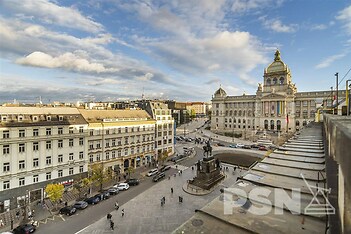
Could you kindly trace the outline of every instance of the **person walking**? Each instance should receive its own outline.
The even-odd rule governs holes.
[[[107,215],[107,220],[111,220],[112,216],[109,212]]]
[[[3,227],[4,225],[3,221],[4,220],[0,219],[0,227]]]
[[[119,205],[117,201],[116,201],[115,205],[115,209],[118,210],[119,209]]]
[[[18,210],[16,213],[16,218],[19,219],[20,213]]]
[[[122,217],[124,217],[125,213],[124,209],[122,209]]]
[[[114,223],[111,219],[110,221],[110,226],[111,230],[114,230]]]
[[[171,188],[171,192],[173,195],[173,188]]]

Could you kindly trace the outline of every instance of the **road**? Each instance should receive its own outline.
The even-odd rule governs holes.
[[[156,184],[156,183],[152,181],[152,177],[145,177],[138,186],[132,186],[126,191],[122,191],[117,195],[114,196],[95,205],[90,205],[84,210],[78,210],[75,215],[69,216],[62,215],[63,219],[57,216],[54,221],[49,220],[47,224],[40,224],[36,232],[36,233],[41,234],[60,234],[64,233],[66,234],[75,233],[89,225],[97,221],[103,217],[106,217],[107,213],[113,211],[115,202],[117,201],[121,207],[122,205]],[[170,175],[175,173],[177,171],[172,168],[166,172],[166,178]]]

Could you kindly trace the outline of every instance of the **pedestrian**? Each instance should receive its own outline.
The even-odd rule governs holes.
[[[120,175],[118,180],[119,182],[121,178]]]
[[[176,170],[178,167],[178,165],[176,165]]]
[[[124,217],[125,213],[124,209],[122,209],[122,217]]]
[[[194,167],[192,165],[191,169],[194,170]]]
[[[32,213],[33,218],[35,215],[35,210],[33,208]]]
[[[19,219],[20,212],[18,210],[16,213],[16,218]]]
[[[161,207],[163,207],[164,203],[162,197],[161,200]]]
[[[111,220],[112,216],[109,212],[107,215],[107,220]]]
[[[4,225],[3,221],[4,220],[0,219],[0,227],[3,227]]]
[[[10,222],[11,228],[12,231],[13,227],[13,220],[11,218],[11,224]]]
[[[180,170],[180,174],[182,174],[182,170]]]
[[[28,211],[28,218],[31,219],[32,217],[32,215],[31,211]]]
[[[116,201],[115,205],[115,209],[118,210],[119,209],[119,205],[117,201]]]
[[[66,200],[65,205],[66,206],[68,206],[68,202]]]
[[[110,227],[113,231],[114,229],[114,223],[111,219],[110,223]]]
[[[181,171],[178,171],[178,174],[181,175]]]
[[[171,192],[173,195],[173,188],[171,188]]]

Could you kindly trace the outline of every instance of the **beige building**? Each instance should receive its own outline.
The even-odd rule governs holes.
[[[50,183],[56,183],[71,184],[74,180],[87,175],[87,144],[86,140],[88,124],[76,108],[24,107],[0,107],[0,212],[19,206],[23,205],[26,197],[30,201],[34,201],[43,199],[45,186]]]
[[[208,105],[204,102],[187,102],[186,104],[186,108],[188,111],[190,115],[190,116],[195,115],[195,117],[201,117],[206,116],[206,115],[208,111]]]
[[[228,96],[224,89],[220,87],[214,94],[212,101],[211,130],[219,132],[245,133],[253,134],[258,130],[265,130],[273,132],[277,132],[296,131],[301,127],[314,120],[317,109],[323,102],[325,106],[331,107],[332,103],[332,98],[331,91],[303,92],[297,92],[297,88],[292,79],[292,75],[290,69],[281,59],[278,49],[275,54],[274,60],[264,71],[263,78],[263,83],[259,83],[256,95]],[[339,97],[344,96],[345,91],[339,91]]]
[[[155,159],[155,140],[154,136],[155,132],[155,123],[156,121],[151,118],[146,111],[142,110],[90,110],[80,109],[79,111],[88,123],[88,129],[89,133],[88,138],[88,158],[90,165],[98,163],[102,164],[104,168],[113,171],[117,174],[125,172],[129,167],[136,168],[151,162]]]

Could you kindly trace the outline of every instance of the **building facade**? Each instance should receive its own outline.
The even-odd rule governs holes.
[[[322,104],[331,108],[333,100],[332,99],[333,95],[331,91],[303,92],[297,92],[297,87],[292,81],[292,77],[290,69],[281,59],[279,51],[277,49],[274,60],[264,71],[263,78],[263,83],[259,83],[256,95],[227,96],[225,90],[220,87],[214,94],[212,101],[211,130],[217,132],[245,133],[253,134],[259,130],[264,130],[274,132],[283,132],[294,131],[314,120],[317,109]],[[344,95],[345,91],[339,91],[339,96]]]
[[[136,168],[154,161],[155,159],[155,124],[156,121],[151,118],[146,111],[142,110],[88,110],[80,109],[79,111],[88,123],[88,129],[89,133],[88,138],[88,155],[89,165],[98,164],[102,164],[105,169],[112,171],[117,175],[126,171],[130,168]]]
[[[43,199],[46,185],[52,183],[57,183],[70,184],[76,179],[86,176],[88,171],[87,162],[87,144],[86,140],[88,124],[76,108],[23,107],[0,107],[0,166],[0,212],[2,212],[23,205],[25,201],[33,201]]]

